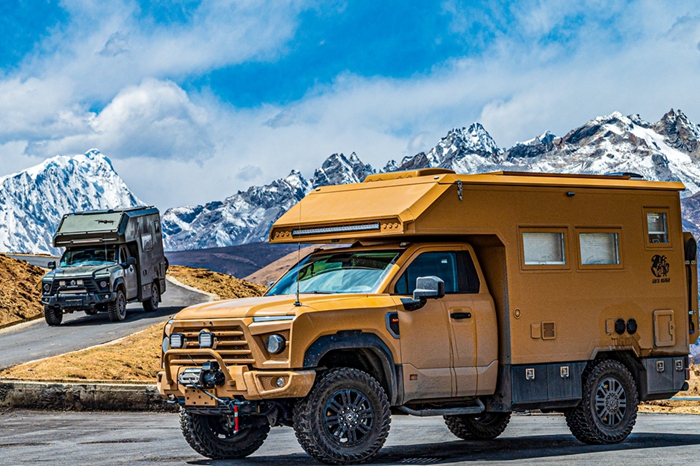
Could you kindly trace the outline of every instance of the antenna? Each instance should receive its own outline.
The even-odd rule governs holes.
[[[301,244],[302,243],[298,242],[298,257],[297,266],[296,289],[296,301],[294,302],[294,306],[299,307],[302,305],[300,301],[300,282],[299,284],[301,266],[300,261],[300,252]],[[302,224],[301,215],[301,199],[298,205],[299,205],[299,229],[301,229],[301,222]]]

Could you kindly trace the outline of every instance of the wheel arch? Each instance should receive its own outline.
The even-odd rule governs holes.
[[[595,358],[590,361],[593,361],[603,359],[608,359],[617,361],[624,365],[631,373],[634,379],[638,393],[641,394],[645,391],[645,384],[642,378],[646,372],[643,364],[635,352],[629,348],[625,350],[617,351],[603,351],[596,353]]]
[[[304,359],[304,368],[331,367],[350,367],[365,371],[375,378],[385,390],[392,406],[399,404],[400,385],[399,380],[401,372],[396,365],[391,351],[388,347],[377,335],[360,331],[346,331],[320,337],[307,349]]]

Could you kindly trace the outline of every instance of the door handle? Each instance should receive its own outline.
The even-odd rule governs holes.
[[[456,312],[450,314],[450,317],[454,319],[460,319],[471,318],[471,313],[467,312]]]

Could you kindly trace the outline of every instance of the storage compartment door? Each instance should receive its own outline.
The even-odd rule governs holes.
[[[654,322],[654,338],[656,347],[662,347],[675,346],[675,328],[673,310],[657,310],[653,312]]]

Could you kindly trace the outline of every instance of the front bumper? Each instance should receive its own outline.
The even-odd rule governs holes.
[[[53,295],[42,295],[41,302],[44,306],[59,307],[62,309],[88,309],[92,308],[98,304],[105,304],[116,300],[116,293],[107,291],[98,293],[61,293]]]
[[[261,400],[305,397],[309,392],[314,382],[316,374],[314,370],[250,370],[248,366],[240,365],[226,366],[222,358],[216,351],[209,349],[199,349],[196,353],[202,353],[217,361],[225,377],[225,381],[223,385],[206,390],[220,398],[228,398],[241,397],[247,400]],[[179,375],[187,368],[194,368],[198,366],[171,366],[168,361],[186,354],[192,354],[192,350],[170,350],[164,354],[165,371],[157,374],[157,384],[158,390],[162,396],[167,397],[171,395],[177,398],[184,397],[186,406],[217,406],[218,402],[196,389],[186,387],[178,382]],[[275,382],[279,377],[285,381],[282,386],[278,387]]]

